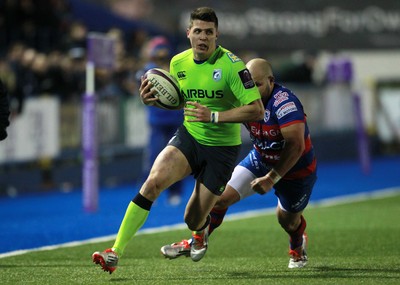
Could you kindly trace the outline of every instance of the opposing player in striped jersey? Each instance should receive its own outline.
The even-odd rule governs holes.
[[[254,147],[249,153],[235,168],[231,178],[225,190],[211,212],[211,222],[208,229],[209,235],[221,224],[229,206],[255,193],[265,194],[273,188],[278,199],[278,203],[276,212],[279,223],[289,236],[289,252],[290,258],[288,268],[295,268],[304,267],[308,260],[306,252],[307,236],[305,232],[306,221],[302,214],[309,201],[316,178],[316,160],[302,104],[292,91],[275,82],[271,66],[268,61],[258,58],[248,62],[247,66],[257,87],[260,92],[265,109],[264,120],[247,123],[245,125],[249,132]],[[192,239],[161,247],[161,251],[164,256],[171,259],[181,256],[188,256]]]

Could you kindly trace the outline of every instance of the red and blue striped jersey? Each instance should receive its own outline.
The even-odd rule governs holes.
[[[293,92],[284,86],[275,83],[272,93],[268,101],[265,105],[265,115],[263,121],[251,122],[244,124],[248,130],[255,150],[260,153],[266,166],[271,168],[279,161],[281,153],[285,146],[285,142],[280,129],[302,121],[305,125],[304,139],[305,143],[305,149],[302,155],[297,162],[283,178],[286,179],[297,179],[305,177],[316,170],[316,159],[305,114],[301,102]]]

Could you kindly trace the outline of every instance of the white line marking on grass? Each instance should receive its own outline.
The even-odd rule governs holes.
[[[368,192],[363,192],[355,194],[339,196],[331,198],[323,199],[318,200],[309,204],[315,206],[332,206],[340,204],[345,204],[373,199],[377,199],[395,196],[400,194],[400,187],[393,187],[391,188],[386,188],[381,190],[377,190]]]
[[[395,196],[400,194],[400,188],[394,187],[368,192],[364,192],[350,195],[346,195],[314,201],[311,201],[308,207],[326,207],[363,201],[371,199],[377,199]],[[115,239],[116,235],[110,235],[106,236],[79,241],[75,241],[61,244],[46,246],[30,249],[13,251],[0,254],[0,258],[4,258],[19,255],[25,254],[30,252],[50,250],[78,246],[85,244],[90,244],[109,241]],[[275,213],[275,207],[269,208],[241,212],[227,215],[225,219],[230,221],[256,217],[262,215]],[[186,223],[177,224],[140,230],[136,235],[159,233],[174,230],[187,229]]]

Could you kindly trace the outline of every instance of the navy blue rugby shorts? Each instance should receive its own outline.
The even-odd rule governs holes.
[[[306,177],[299,179],[289,180],[284,177],[276,184],[274,185],[275,193],[278,199],[281,208],[289,212],[295,213],[302,211],[308,205],[317,176],[316,171]],[[253,179],[256,177],[261,177],[265,175],[270,171],[271,167],[269,167],[264,163],[261,155],[253,148],[249,153],[238,165],[245,168],[254,175]],[[250,186],[246,187],[241,187],[244,189],[236,189],[240,194],[242,199],[254,193]]]
[[[175,134],[168,144],[177,147],[185,156],[192,170],[192,174],[197,181],[201,183],[214,194],[220,196],[225,189],[227,183],[230,178],[240,152],[240,145],[234,146],[210,146],[199,144],[183,125],[180,126]]]

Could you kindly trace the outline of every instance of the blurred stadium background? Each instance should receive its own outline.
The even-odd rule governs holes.
[[[97,108],[99,155],[99,185],[106,188],[121,185],[132,185],[140,179],[144,146],[148,143],[147,138],[148,129],[145,109],[138,98],[138,85],[134,76],[144,63],[147,42],[154,36],[162,35],[168,38],[176,52],[188,47],[185,31],[189,11],[198,6],[209,5],[215,8],[220,20],[220,44],[229,48],[245,61],[253,57],[264,57],[270,60],[275,70],[276,80],[292,88],[302,101],[308,116],[309,124],[319,161],[359,161],[365,175],[369,175],[369,157],[400,157],[400,11],[398,0],[364,1],[325,0],[285,1],[268,0],[228,1],[105,0],[2,0],[0,4],[0,76],[8,87],[12,103],[11,125],[8,129],[9,137],[0,144],[0,196],[5,199],[28,194],[77,191],[82,190],[82,96],[85,91],[85,74],[87,50],[87,37],[90,32],[104,33],[116,40],[116,63],[113,70],[97,68],[95,85],[98,102]],[[250,144],[245,134],[243,152],[247,151]]]

